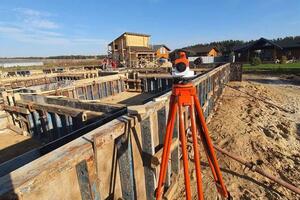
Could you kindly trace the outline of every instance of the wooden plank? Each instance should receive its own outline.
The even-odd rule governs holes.
[[[146,193],[145,191],[146,187],[145,178],[144,167],[150,163],[148,163],[149,159],[149,154],[148,154],[143,151],[142,142],[142,136],[141,127],[139,123],[138,122],[138,117],[133,117],[134,121],[132,122],[130,135],[131,135],[132,150],[134,169],[134,175],[136,186],[136,195],[137,193],[136,199],[146,199]]]
[[[111,123],[107,124],[105,130],[108,132],[104,132],[96,133],[93,137],[93,141],[94,145],[98,177],[99,177],[99,183],[101,194],[101,199],[117,199],[122,197],[121,185],[120,178],[120,172],[119,163],[117,159],[117,147],[114,140],[123,134],[126,129],[128,118],[121,117],[117,120],[115,120]],[[108,127],[111,130],[107,130]]]
[[[26,114],[30,114],[29,110],[27,108],[16,106],[10,106],[5,104],[1,105],[3,106],[3,110],[5,110],[18,113]]]
[[[62,133],[61,131],[62,135],[62,136],[67,134],[68,132],[67,126],[67,122],[66,115],[64,115],[58,114],[58,115],[60,118],[62,129]]]
[[[180,168],[180,159],[179,157],[180,153],[179,149],[179,145],[176,147],[175,147],[171,154],[171,169],[173,176],[179,174]],[[179,116],[177,115],[174,126],[173,139],[177,139],[179,142]]]
[[[49,130],[47,118],[46,113],[40,110],[37,111],[39,115],[39,119],[41,123],[42,131],[42,135],[43,133],[42,137],[45,138],[48,136],[48,130]]]
[[[166,108],[165,106],[163,107],[157,111],[156,115],[151,115],[153,116],[157,116],[157,122],[156,120],[157,126],[157,133],[159,137],[159,141],[157,146],[156,147],[156,152],[159,147],[161,151],[164,144],[164,141],[166,132],[167,118]],[[170,183],[171,169],[171,162],[169,161],[166,178],[165,185],[168,187]],[[170,152],[170,158],[171,156],[171,150]],[[162,150],[161,153],[162,155]],[[151,161],[152,163],[152,158]],[[158,177],[158,174],[157,175]]]
[[[16,126],[11,124],[9,124],[8,123],[7,128],[12,130],[17,133],[23,135],[27,135],[30,133],[28,133],[19,127]]]
[[[154,154],[151,160],[151,164],[152,168],[154,168],[158,167],[161,163],[161,159],[163,151],[163,148],[160,148],[160,150]],[[179,140],[177,138],[173,138],[172,141],[170,149],[170,153],[171,153],[177,148],[179,144]]]
[[[29,103],[31,108],[31,109],[38,110],[44,110],[48,112],[56,113],[62,115],[68,115],[74,117],[75,117],[79,115],[83,115],[86,120],[101,116],[104,114],[100,112],[88,111],[81,109],[73,108],[69,108],[65,106],[56,105],[50,104],[44,104],[32,102],[20,102],[20,100],[17,104],[21,106],[28,106]]]
[[[171,74],[167,73],[146,73],[148,74],[142,73],[144,74],[140,73],[139,76],[139,78],[158,78],[167,79],[171,79],[173,78]]]
[[[153,130],[152,130],[149,117],[141,121],[142,142],[142,147],[144,152],[151,155],[154,155],[155,152]],[[146,190],[146,194],[147,200],[150,200],[155,199],[154,197],[156,186],[156,179],[155,172],[152,170],[150,165],[148,164],[144,169],[145,176]]]
[[[177,175],[173,177],[171,183],[170,187],[168,189],[164,195],[163,198],[165,200],[173,200],[176,193],[178,189],[179,184],[178,181],[178,175]]]
[[[119,166],[120,177],[122,190],[122,195],[123,199],[128,199],[128,200],[132,199],[132,200],[136,199],[136,185],[134,177],[134,170],[132,153],[132,149],[130,135],[128,132],[129,130],[128,128],[125,133],[123,135],[116,139],[117,151],[117,155]]]
[[[79,186],[81,195],[81,199],[84,200],[92,200],[92,196],[90,188],[91,188],[89,181],[89,173],[87,167],[86,161],[84,160],[83,160],[76,165],[76,169]]]
[[[53,127],[53,132],[52,130],[53,138],[55,139],[59,138],[61,134],[60,133],[60,128],[58,126],[57,121],[57,117],[55,113],[50,113],[52,123]]]

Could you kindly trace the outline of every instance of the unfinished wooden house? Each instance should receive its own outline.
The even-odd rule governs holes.
[[[161,59],[162,58],[167,59],[169,58],[169,54],[171,50],[167,46],[163,44],[158,44],[160,45],[152,45],[152,49],[156,52],[155,53],[157,59]]]
[[[154,50],[150,48],[150,35],[143,34],[137,33],[132,33],[126,32],[111,42],[108,46],[108,54],[110,58],[118,62],[119,64],[124,65],[128,67],[136,67],[141,66],[147,62],[151,62],[155,60],[155,52]]]

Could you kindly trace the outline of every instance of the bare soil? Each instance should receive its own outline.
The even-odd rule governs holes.
[[[4,111],[0,111],[0,116],[1,114],[0,121],[0,164],[26,152],[40,146],[41,144],[38,140],[28,137],[30,136],[26,136],[19,134],[18,134],[11,130],[6,128],[7,126],[7,120],[5,116],[4,117],[5,113]]]
[[[144,101],[154,96],[154,94],[150,93],[129,92],[123,92],[115,95],[100,99],[99,102],[105,103],[116,104],[132,105],[140,105],[144,103]]]
[[[300,86],[294,85],[298,82],[289,81],[292,79],[284,77],[267,77],[260,75],[246,75],[243,82],[231,82],[229,85],[241,91],[239,92],[228,87],[227,86],[216,107],[216,110],[208,125],[213,143],[219,146],[229,152],[249,162],[252,161],[267,172],[299,187],[300,181]],[[224,180],[228,190],[234,199],[300,199],[300,196],[260,175],[245,168],[235,161],[219,153],[217,153]],[[210,170],[206,165],[207,161],[202,151],[201,153],[202,157],[203,183],[204,185],[205,199],[218,199],[216,190]],[[185,199],[184,183],[181,175],[176,199]],[[195,178],[193,177],[192,189],[194,193],[194,199],[197,199]],[[262,101],[244,94],[248,93],[264,100]],[[192,166],[190,171],[194,172]],[[299,80],[297,76],[295,80]]]

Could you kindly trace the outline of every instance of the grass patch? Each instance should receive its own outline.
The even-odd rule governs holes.
[[[277,73],[300,73],[300,62],[295,63],[277,64],[261,64],[256,66],[252,66],[249,64],[244,64],[243,67],[243,71],[247,73],[258,72]]]

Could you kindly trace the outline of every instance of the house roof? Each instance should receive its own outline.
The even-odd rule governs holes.
[[[169,49],[166,45],[162,44],[157,44],[159,45],[152,45],[152,49],[156,51],[162,47],[166,48],[169,52],[170,51],[170,47]]]
[[[283,48],[287,48],[300,47],[300,37],[298,36],[299,37],[295,37],[292,39],[284,39],[276,41],[273,41],[277,44]]]
[[[169,57],[171,61],[174,61],[177,57],[179,51],[181,51],[185,52],[188,57],[194,56],[195,54],[196,53],[189,50],[190,49],[183,48],[181,49],[176,49],[169,53]]]
[[[141,36],[150,37],[151,35],[139,33],[128,32],[124,32],[124,33],[115,39],[110,43],[109,44],[110,46],[113,42],[113,41],[117,40],[125,35],[130,35]]]
[[[130,49],[130,51],[139,52],[154,52],[154,50],[150,48],[146,47],[138,46],[131,46]]]
[[[194,54],[196,55],[197,54],[207,53],[209,52],[213,49],[216,49],[214,50],[219,51],[216,47],[212,46],[197,45],[195,46],[183,48],[187,50],[188,50]]]
[[[244,51],[248,49],[252,49],[259,48],[263,47],[270,46],[270,45],[275,47],[279,49],[283,49],[283,47],[272,41],[264,38],[261,38],[255,41],[251,42],[238,46],[237,46],[233,48],[233,51]]]

